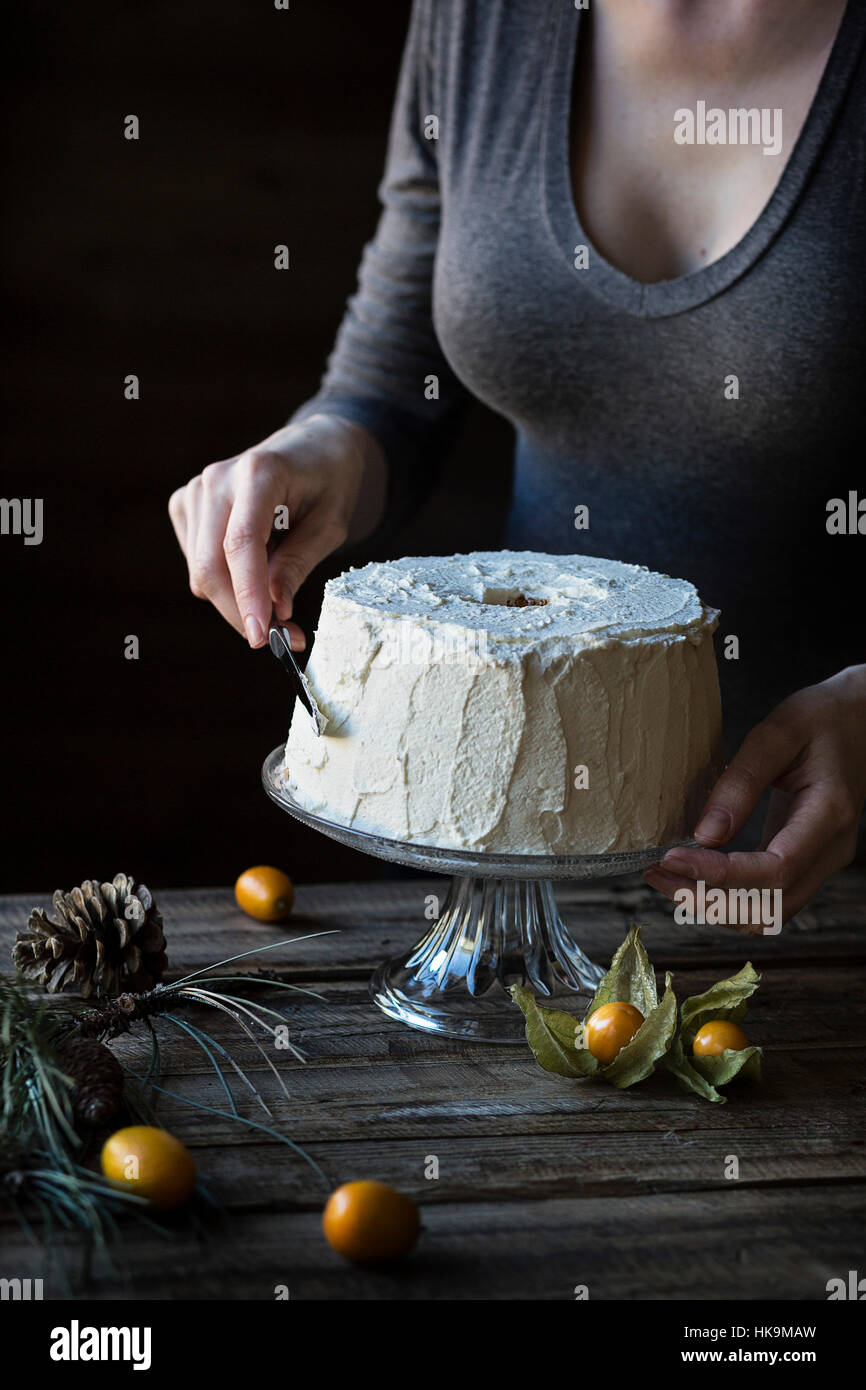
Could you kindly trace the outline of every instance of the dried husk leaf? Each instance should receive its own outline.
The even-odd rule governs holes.
[[[717,982],[702,994],[691,997],[684,1001],[681,1011],[681,1035],[685,1049],[689,1051],[696,1035],[705,1022],[716,1019],[738,1022],[745,1016],[748,1000],[759,986],[761,977],[748,961],[737,974]]]
[[[727,1049],[715,1056],[701,1056],[692,1058],[692,1066],[714,1087],[724,1086],[737,1076],[750,1081],[760,1082],[762,1078],[761,1068],[762,1056],[762,1048],[755,1046],[750,1046],[739,1050]]]
[[[718,1019],[739,1023],[746,1014],[748,1000],[758,987],[761,978],[749,961],[741,970],[732,976],[717,982],[702,994],[690,997],[682,1004],[680,1033],[665,1059],[665,1064],[683,1088],[715,1103],[725,1103],[725,1098],[717,1088],[727,1084],[737,1075],[760,1082],[762,1050],[753,1046],[738,1050],[728,1049],[717,1056],[692,1056],[694,1038],[705,1022]]]
[[[716,1057],[691,1057],[692,1040],[703,1023],[711,1019],[741,1020],[746,1011],[747,1001],[760,983],[760,977],[749,962],[735,975],[684,1001],[677,1032],[677,1006],[670,973],[666,974],[663,998],[658,1000],[654,972],[641,939],[641,929],[634,924],[615,955],[588,1008],[586,1018],[609,1002],[629,1002],[645,1015],[641,1028],[611,1063],[603,1067],[582,1044],[582,1028],[571,1013],[541,1007],[531,993],[518,985],[511,988],[511,995],[526,1016],[526,1038],[539,1064],[547,1071],[573,1079],[597,1075],[622,1090],[647,1078],[661,1061],[684,1089],[714,1103],[725,1103],[725,1097],[718,1089],[738,1075],[757,1081],[761,1076],[761,1048],[751,1046],[741,1050],[728,1050]]]
[[[654,1070],[657,1064],[667,1053],[675,1036],[677,1024],[677,1003],[672,987],[672,975],[668,972],[665,979],[665,989],[662,999],[646,1016],[643,1023],[629,1043],[624,1046],[611,1063],[601,1068],[600,1075],[618,1088],[627,1088],[647,1078]]]
[[[685,1056],[681,1040],[677,1036],[664,1060],[664,1066],[675,1078],[683,1090],[691,1092],[710,1102],[724,1104],[727,1098],[721,1093],[695,1069],[690,1059]]]
[[[582,1026],[571,1014],[541,1007],[530,992],[518,986],[511,987],[511,995],[525,1013],[527,1040],[538,1062],[545,1070],[571,1078],[599,1075],[619,1088],[626,1088],[646,1078],[669,1047],[676,1031],[677,1014],[670,974],[666,978],[663,1000],[658,1000],[654,973],[641,940],[640,928],[634,925],[613,957],[610,968],[601,980],[587,1012],[586,1018],[606,1003],[617,1001],[632,1003],[645,1016],[641,1028],[610,1064],[603,1066],[582,1043]]]
[[[527,1041],[538,1062],[546,1071],[573,1079],[590,1075],[599,1070],[599,1064],[589,1051],[576,1045],[577,1032],[580,1028],[580,1020],[568,1013],[539,1006],[531,992],[516,985],[509,988],[512,998],[525,1014]]]
[[[639,1009],[645,1020],[655,1008],[658,1002],[654,972],[641,939],[641,928],[633,924],[625,939],[614,955],[609,969],[600,982],[587,1012],[587,1017],[608,1002],[629,1002]]]

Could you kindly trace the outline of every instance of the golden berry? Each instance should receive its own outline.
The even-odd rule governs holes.
[[[585,1038],[587,1048],[594,1057],[605,1065],[612,1062],[624,1046],[631,1041],[644,1021],[644,1016],[633,1004],[615,1000],[594,1011],[585,1024]]]
[[[741,1050],[749,1046],[747,1037],[737,1024],[726,1020],[711,1020],[701,1026],[693,1041],[693,1056],[716,1056],[726,1050]]]
[[[294,903],[294,889],[290,878],[283,871],[267,866],[256,866],[241,873],[235,884],[235,894],[237,903],[247,914],[261,922],[272,923],[282,920],[290,914]]]
[[[168,1211],[183,1205],[190,1197],[196,1184],[196,1168],[189,1150],[172,1133],[156,1127],[139,1125],[118,1130],[107,1139],[101,1152],[102,1173],[114,1183],[121,1185],[131,1193],[147,1198],[151,1206],[157,1210]]]
[[[360,1180],[345,1183],[331,1194],[323,1212],[323,1226],[325,1237],[332,1248],[347,1259],[361,1263],[376,1263],[395,1259],[408,1253],[416,1242],[420,1227],[420,1218],[417,1206],[410,1198],[387,1185],[373,1180]]]

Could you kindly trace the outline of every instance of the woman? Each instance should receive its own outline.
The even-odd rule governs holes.
[[[866,789],[866,668],[846,603],[845,573],[858,546],[856,484],[866,417],[864,399],[862,171],[866,162],[866,5],[853,0],[591,0],[415,0],[396,100],[377,232],[365,256],[320,392],[285,427],[238,457],[212,464],[171,498],[170,514],[189,564],[191,585],[256,646],[264,645],[271,607],[287,622],[296,590],[319,561],[346,540],[377,534],[422,501],[470,394],[504,415],[516,429],[513,497],[504,545],[605,555],[688,577],[723,614],[722,690],[732,762],[716,784],[695,833],[704,849],[672,851],[646,878],[667,897],[700,877],[711,887],[782,888],[788,919],[853,855]],[[773,791],[761,850],[724,853],[770,787]],[[268,548],[276,506],[288,505],[294,527],[279,549]],[[848,532],[828,529],[835,499],[848,499]]]

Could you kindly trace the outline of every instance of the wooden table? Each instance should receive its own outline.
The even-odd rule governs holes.
[[[851,870],[833,879],[815,904],[779,937],[748,941],[727,930],[676,926],[666,905],[641,883],[626,879],[562,887],[559,903],[591,957],[606,965],[632,919],[645,924],[645,940],[657,970],[672,968],[679,998],[700,991],[750,958],[766,973],[748,1020],[749,1037],[767,1048],[765,1085],[732,1087],[728,1104],[717,1107],[682,1093],[665,1073],[624,1094],[597,1082],[572,1082],[543,1073],[524,1048],[470,1044],[425,1036],[384,1019],[367,999],[368,977],[381,958],[398,953],[420,933],[427,893],[443,891],[443,879],[300,887],[287,936],[336,927],[340,934],[269,952],[262,963],[325,995],[324,1003],[275,991],[263,998],[286,1005],[293,1039],[306,1054],[306,1065],[276,1054],[292,1099],[288,1104],[231,1021],[211,1012],[199,1018],[253,1076],[274,1110],[274,1124],[306,1149],[325,1170],[330,1187],[360,1175],[383,1179],[414,1195],[423,1206],[424,1233],[415,1254],[399,1268],[372,1271],[347,1265],[324,1244],[319,1223],[325,1190],[315,1172],[283,1146],[232,1121],[170,1100],[160,1101],[161,1120],[191,1146],[207,1186],[226,1210],[202,1240],[182,1224],[169,1240],[130,1227],[122,1261],[136,1270],[132,1287],[103,1269],[84,1292],[95,1297],[272,1300],[279,1285],[294,1299],[573,1299],[576,1285],[587,1285],[590,1299],[825,1299],[827,1279],[864,1269],[864,1117],[866,1113],[866,872]],[[172,972],[178,975],[276,938],[239,912],[228,889],[163,893]],[[183,1034],[162,1023],[167,1087],[190,1099],[224,1109],[226,1100],[208,1063]],[[41,1255],[6,1222],[0,1274],[41,1275]],[[0,901],[1,958],[34,899],[19,897]],[[150,1045],[129,1039],[115,1045],[138,1066]],[[739,1158],[739,1180],[724,1177],[729,1155]],[[432,1156],[438,1160],[438,1178],[427,1178]]]

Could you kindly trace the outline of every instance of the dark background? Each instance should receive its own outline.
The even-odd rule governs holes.
[[[286,734],[291,704],[287,679],[267,651],[252,653],[214,611],[191,595],[165,507],[170,493],[210,461],[237,453],[277,427],[314,392],[365,242],[374,230],[391,101],[409,12],[408,0],[358,4],[291,0],[290,12],[275,11],[271,0],[83,0],[76,5],[26,0],[7,54],[4,277],[8,308],[2,496],[44,498],[45,534],[41,547],[0,535],[3,593],[2,890],[44,890],[127,871],[156,887],[228,882],[251,863],[275,863],[300,880],[365,877],[382,871],[377,863],[296,825],[265,798],[258,776],[262,759]],[[509,428],[478,408],[427,510],[383,552],[351,555],[352,562],[408,553],[446,553],[495,544],[507,503],[500,478],[511,443]],[[298,619],[312,633],[324,580],[347,562],[339,561],[312,577],[298,602]],[[139,142],[123,139],[123,119],[132,112],[141,119]],[[292,270],[274,270],[273,247],[288,244]],[[124,377],[140,376],[141,400],[124,400]],[[140,638],[140,660],[123,657],[128,633]]]

